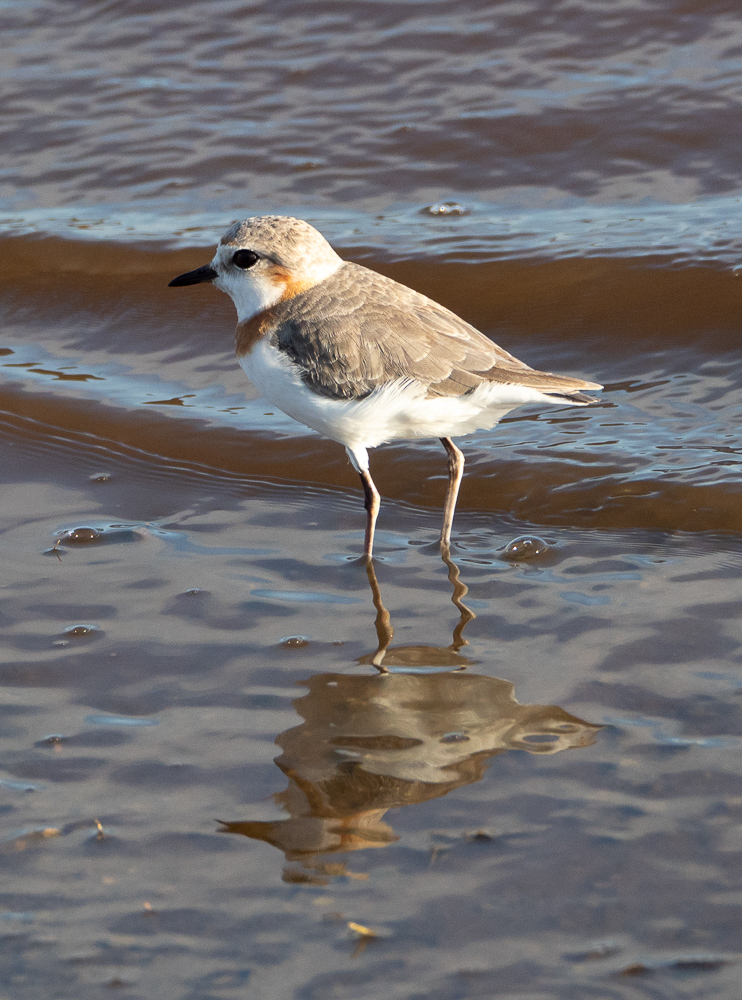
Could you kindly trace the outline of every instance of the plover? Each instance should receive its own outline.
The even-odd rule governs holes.
[[[582,406],[596,401],[582,391],[603,388],[594,382],[534,370],[443,306],[408,287],[363,266],[342,260],[320,233],[305,221],[284,216],[260,216],[234,223],[222,236],[211,263],[174,278],[169,284],[176,287],[208,282],[230,295],[237,309],[236,353],[244,372],[267,400],[289,416],[343,445],[363,484],[367,514],[364,555],[371,559],[380,498],[369,471],[368,449],[393,440],[439,437],[447,453],[449,474],[440,543],[447,550],[465,459],[451,438],[492,427],[514,407],[532,402]]]

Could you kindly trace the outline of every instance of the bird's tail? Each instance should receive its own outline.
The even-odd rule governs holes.
[[[597,401],[593,398],[581,390],[601,390],[602,385],[574,377],[557,375],[528,368],[508,368],[502,365],[497,365],[484,372],[475,373],[488,381],[524,386],[578,405],[586,405]]]

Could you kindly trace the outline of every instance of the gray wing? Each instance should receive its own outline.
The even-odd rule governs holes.
[[[485,382],[519,384],[570,397],[579,402],[591,401],[578,390],[601,387],[596,384],[536,371],[514,357],[446,308],[407,287],[362,266],[347,262],[336,274],[301,294],[281,304],[275,336],[278,347],[296,363],[306,384],[317,394],[337,399],[363,398],[381,385],[406,377],[425,384],[429,396],[463,395]]]

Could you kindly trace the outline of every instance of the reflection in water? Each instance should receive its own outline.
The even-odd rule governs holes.
[[[383,672],[372,677],[325,673],[307,680],[308,693],[293,702],[303,722],[275,739],[284,752],[274,761],[289,779],[288,787],[275,798],[290,815],[279,821],[222,822],[222,832],[237,833],[275,845],[298,867],[284,869],[284,880],[324,884],[330,875],[348,875],[344,864],[321,862],[320,855],[384,846],[398,839],[383,817],[388,809],[424,802],[481,779],[490,758],[506,750],[517,749],[540,755],[592,745],[599,727],[576,718],[557,706],[521,705],[515,700],[513,684],[501,679],[459,672],[468,661],[456,652],[465,642],[460,633],[473,614],[460,602],[466,591],[455,566],[449,562],[450,575],[461,616],[450,647],[410,646],[389,650],[393,631],[372,569],[369,573],[377,613],[378,651],[362,661],[380,666],[383,659],[414,667],[422,663],[454,666],[453,672]]]
[[[459,654],[459,650],[469,643],[463,637],[463,631],[467,623],[477,617],[462,601],[468,592],[467,586],[461,581],[458,567],[450,557],[448,547],[442,547],[440,555],[448,568],[448,578],[453,588],[451,600],[460,613],[460,618],[453,631],[452,643],[446,647],[435,647],[420,645],[390,648],[394,633],[390,615],[383,603],[380,589],[372,561],[365,565],[377,613],[375,624],[378,640],[378,646],[375,652],[359,658],[358,663],[374,665],[382,673],[388,673],[387,667],[395,666],[410,669],[417,667],[447,667],[461,670],[473,661]]]
[[[485,676],[448,672],[423,675],[398,673],[378,676],[316,675],[308,681],[309,693],[293,702],[304,722],[280,735],[276,741],[284,752],[275,761],[290,781],[286,789],[275,797],[290,817],[272,822],[251,821],[223,823],[223,832],[238,833],[269,842],[284,852],[287,859],[324,874],[345,874],[344,866],[318,864],[317,855],[385,846],[398,838],[382,817],[388,809],[428,801],[481,778],[490,757],[512,748],[542,755],[590,745],[599,726],[586,723],[555,706],[521,705],[515,700],[511,682]],[[308,874],[285,871],[286,880],[317,881]]]

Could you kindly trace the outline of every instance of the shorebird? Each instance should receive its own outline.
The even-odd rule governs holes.
[[[241,367],[266,399],[289,416],[343,445],[364,486],[366,517],[364,558],[371,559],[380,497],[370,474],[368,449],[389,441],[438,437],[448,455],[448,480],[440,542],[445,552],[449,548],[452,523],[464,466],[464,456],[451,438],[494,426],[510,410],[530,402],[583,406],[596,401],[582,391],[603,388],[594,382],[534,370],[443,306],[408,287],[363,266],[342,260],[322,235],[304,220],[281,216],[260,216],[234,223],[221,238],[211,263],[174,278],[168,285],[176,287],[208,282],[230,295],[237,309],[236,351]]]

